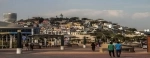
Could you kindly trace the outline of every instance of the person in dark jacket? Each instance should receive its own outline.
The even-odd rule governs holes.
[[[33,48],[34,44],[32,42],[30,45],[30,49],[33,50]]]
[[[25,43],[26,50],[29,50],[29,44],[27,43]]]
[[[96,46],[94,42],[90,45],[92,46],[92,51],[95,51],[95,46]]]

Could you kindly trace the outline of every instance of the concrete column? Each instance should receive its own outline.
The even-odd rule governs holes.
[[[8,35],[6,35],[6,41],[8,44]]]
[[[38,43],[38,40],[36,39],[35,38],[34,43]]]
[[[10,44],[9,48],[12,48],[13,41],[13,37],[14,36],[10,35]]]
[[[56,40],[56,45],[58,45],[58,37]]]
[[[11,41],[15,42],[16,38],[15,39],[15,35],[14,33],[13,40]]]
[[[27,38],[27,34],[25,34],[26,38],[24,41],[25,42],[27,42],[28,36]]]
[[[47,44],[46,41],[47,43],[47,39],[45,38],[44,38],[44,43],[45,47]]]
[[[61,45],[60,49],[63,50],[64,50],[64,36],[62,36],[61,39]]]
[[[38,43],[39,36],[38,38],[38,36],[34,36],[35,40],[34,38],[34,43]]]
[[[99,41],[99,39],[98,41],[96,37],[95,39],[95,42]]]
[[[57,31],[55,31],[55,35],[57,35]]]
[[[52,48],[52,38],[50,38],[51,46]]]
[[[31,31],[31,35],[34,35],[34,29],[32,27]],[[33,40],[31,40],[33,44],[34,42],[33,37],[31,39]]]
[[[54,38],[54,45],[56,45],[56,38]]]
[[[3,34],[2,36],[2,50],[3,48]]]
[[[21,30],[17,30],[17,45],[16,54],[21,54],[22,52],[22,39]]]

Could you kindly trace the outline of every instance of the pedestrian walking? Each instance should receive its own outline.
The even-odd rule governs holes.
[[[109,46],[108,44],[108,49],[110,57],[112,57],[112,53],[114,58],[115,57],[114,48],[115,48],[112,42],[110,42]]]
[[[95,51],[95,46],[97,45],[93,42],[91,45],[92,47],[92,51]]]
[[[102,41],[103,40],[99,39],[98,42],[99,47],[101,47]]]
[[[25,43],[26,50],[29,50],[29,44],[27,43]]]
[[[34,45],[32,42],[30,45],[30,49],[32,52]]]
[[[117,42],[116,46],[115,44],[116,56],[119,57],[120,57],[122,48],[122,44],[121,46],[120,42]]]

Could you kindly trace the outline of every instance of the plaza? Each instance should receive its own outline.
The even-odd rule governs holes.
[[[47,48],[39,49],[35,49],[32,51],[26,51],[24,48],[22,54],[15,54],[16,50],[17,49],[6,49],[0,50],[0,57],[3,58],[85,58],[83,57],[88,58],[110,58],[108,54],[109,53],[101,53],[99,52],[99,48],[97,47],[95,52],[91,51],[91,48],[89,46],[86,48],[82,48],[81,46],[79,47],[67,48],[66,46],[65,50],[61,51],[60,48]],[[120,58],[146,58],[150,57],[149,53],[146,52],[146,50],[140,49],[134,49],[137,51],[134,53],[127,53],[123,52]]]

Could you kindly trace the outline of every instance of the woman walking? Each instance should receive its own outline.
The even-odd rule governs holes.
[[[95,46],[96,46],[94,42],[90,45],[92,46],[92,51],[95,51]]]

